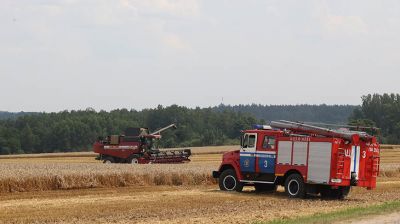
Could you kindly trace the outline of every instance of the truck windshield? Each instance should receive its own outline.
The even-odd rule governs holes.
[[[271,136],[265,136],[263,143],[263,148],[266,149],[274,149],[275,147],[274,148],[275,144],[275,138]]]
[[[255,135],[249,135],[249,141],[248,148],[254,148],[255,144],[255,138],[256,140]]]
[[[242,144],[242,148],[253,148],[255,147],[256,135],[252,134],[245,134],[243,138]]]
[[[242,142],[242,148],[247,148],[248,142],[248,136],[249,135],[245,134],[242,139],[243,139]]]

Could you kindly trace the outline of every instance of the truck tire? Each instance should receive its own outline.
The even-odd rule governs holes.
[[[111,157],[108,157],[104,158],[103,162],[104,164],[108,164],[115,163],[115,160]]]
[[[322,189],[320,192],[322,200],[323,199],[332,199],[333,197],[332,189],[326,188]]]
[[[342,200],[349,194],[351,187],[349,186],[345,186],[347,187],[340,187],[337,189],[332,189],[326,188],[328,189],[323,189],[321,192],[321,197],[325,199],[337,199]]]
[[[234,191],[241,192],[243,188],[243,184],[239,181],[236,175],[236,173],[233,169],[229,169],[222,172],[219,178],[219,186],[221,190],[226,191]]]
[[[257,192],[269,192],[271,193],[276,191],[277,189],[277,185],[273,184],[256,183],[254,185],[256,193]]]
[[[305,184],[301,175],[297,174],[291,174],[285,181],[285,191],[289,198],[304,198],[306,194]]]
[[[341,195],[339,195],[339,199],[345,199],[343,198],[347,197],[351,190],[351,186],[347,186],[345,187],[341,187]]]

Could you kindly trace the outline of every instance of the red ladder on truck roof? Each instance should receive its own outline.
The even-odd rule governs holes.
[[[339,148],[337,154],[337,165],[336,170],[337,178],[342,178],[344,173],[345,156],[345,149],[341,148]]]

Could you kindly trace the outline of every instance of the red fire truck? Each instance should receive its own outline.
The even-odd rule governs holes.
[[[219,179],[219,186],[221,190],[230,191],[242,191],[244,186],[254,186],[257,191],[275,191],[278,185],[284,186],[286,194],[292,198],[301,198],[309,194],[320,195],[324,197],[344,199],[349,192],[352,185],[372,189],[376,187],[376,179],[379,173],[380,147],[375,137],[360,131],[351,131],[347,129],[331,129],[298,122],[282,121],[271,122],[271,126],[256,125],[255,129],[243,131],[240,150],[233,151],[225,153],[218,171],[213,171],[213,177]]]

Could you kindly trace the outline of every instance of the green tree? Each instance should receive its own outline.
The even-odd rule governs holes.
[[[361,108],[355,110],[349,120],[351,124],[375,125],[381,130],[382,140],[383,143],[394,144],[400,144],[400,94],[370,94],[362,97],[362,104]]]
[[[26,153],[32,153],[34,148],[34,146],[35,136],[34,136],[30,127],[29,124],[26,124],[24,128],[21,130],[20,139],[21,149]]]

